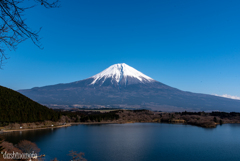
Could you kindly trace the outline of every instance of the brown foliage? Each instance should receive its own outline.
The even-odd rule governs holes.
[[[8,153],[13,153],[11,152],[18,153],[16,152],[21,153],[23,152],[17,148],[11,143],[4,141],[4,139],[0,137],[0,151],[6,151]],[[1,153],[0,156],[0,161],[4,161],[6,159],[3,159],[3,155]],[[13,160],[8,160],[11,161]]]
[[[80,153],[76,153],[78,152],[72,150],[72,151],[69,152],[71,153],[67,154],[72,157],[72,161],[88,161],[84,158],[83,157],[85,154],[81,152]]]
[[[38,154],[40,151],[40,150],[35,143],[25,140],[21,141],[20,141],[17,146],[22,152],[27,153],[32,153],[33,152]]]
[[[3,150],[9,153],[12,153],[14,151],[15,152],[22,153],[22,151],[14,146],[13,144],[5,141],[0,145],[5,149]]]
[[[138,111],[134,111],[122,110],[117,113],[119,116],[119,117],[118,121],[120,122],[124,122],[122,123],[127,122],[151,122],[155,119],[159,119],[161,117],[158,115],[153,115],[155,114],[151,111],[146,110]]]

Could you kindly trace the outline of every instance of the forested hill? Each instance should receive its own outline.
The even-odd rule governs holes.
[[[27,97],[15,91],[5,87],[1,86],[0,87],[0,123],[19,122],[23,123],[26,122],[34,122],[48,120],[57,121],[59,118],[59,114],[50,109],[45,106],[41,105],[38,103],[33,101]]]

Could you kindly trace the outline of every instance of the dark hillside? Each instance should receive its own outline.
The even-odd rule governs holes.
[[[15,91],[5,87],[1,86],[0,87],[0,123],[19,122],[23,122],[21,123],[28,122],[34,122],[48,120],[57,121],[59,118],[59,114],[50,109],[45,106],[41,105],[38,103],[33,101],[27,97]]]

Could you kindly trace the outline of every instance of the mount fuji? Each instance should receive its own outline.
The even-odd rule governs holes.
[[[119,64],[114,64],[101,72],[89,78],[71,83],[51,85],[42,87],[36,87],[31,89],[19,90],[19,92],[34,100],[35,101],[53,108],[70,108],[74,107],[79,108],[97,108],[104,107],[127,108],[142,108],[155,110],[168,111],[214,111],[216,110],[229,112],[232,111],[240,112],[240,100],[235,100],[211,95],[194,93],[183,91],[169,86],[155,80],[128,65],[124,63]]]
[[[120,64],[117,64],[113,65],[101,72],[89,78],[93,78],[94,79],[90,84],[90,85],[99,86],[113,85],[116,87],[124,86],[126,87],[128,85],[141,83],[143,84],[147,83],[154,82],[154,80],[133,68],[124,63]]]

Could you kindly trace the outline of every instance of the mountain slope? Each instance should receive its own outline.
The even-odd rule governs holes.
[[[38,103],[33,101],[25,96],[17,92],[2,86],[0,86],[0,123],[3,122],[32,122],[48,120],[57,120],[58,116],[53,110],[46,107]]]
[[[64,84],[60,84],[25,90],[21,90],[20,92],[38,102],[50,106],[54,104],[57,105],[62,105],[74,107],[93,106],[101,105],[104,106],[114,106],[140,108],[150,108],[155,110],[174,111],[182,111],[186,110],[197,111],[217,110],[226,111],[240,111],[240,101],[210,95],[187,92],[176,89],[156,81],[133,68],[123,63],[124,64],[116,64],[111,66],[102,72],[87,79],[75,82]]]

